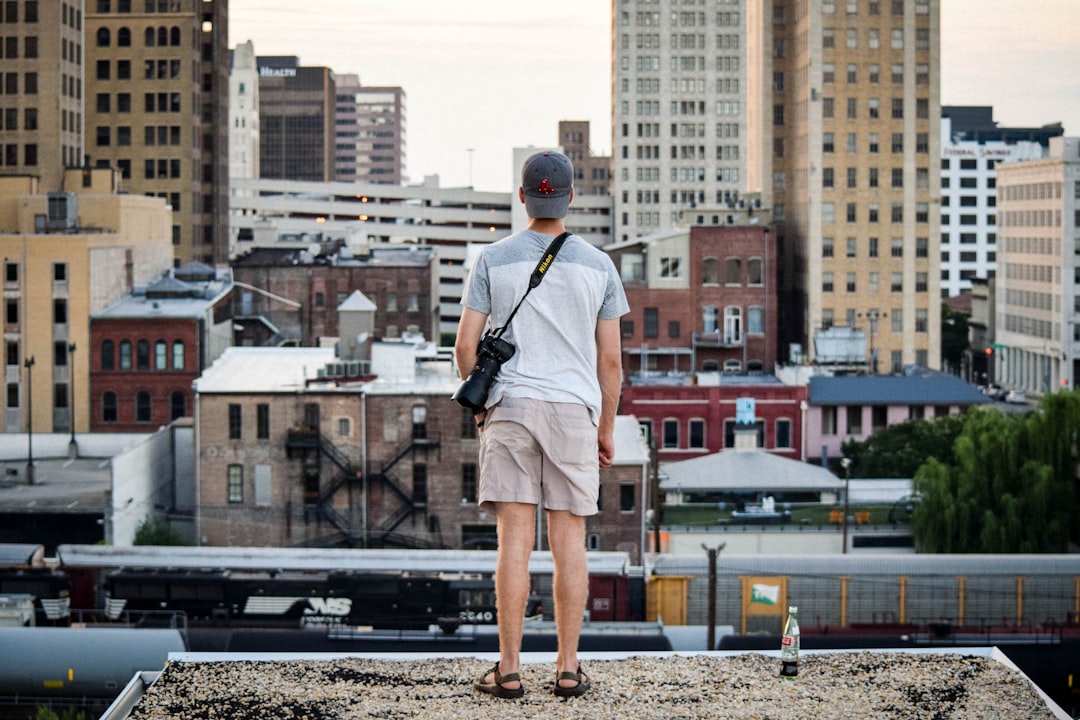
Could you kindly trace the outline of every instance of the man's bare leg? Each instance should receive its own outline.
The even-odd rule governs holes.
[[[549,511],[547,515],[548,521],[548,540],[552,553],[554,565],[554,610],[558,641],[557,673],[566,672],[576,672],[578,668],[577,654],[584,613],[588,596],[588,576],[585,543],[585,518],[566,511]],[[575,683],[571,680],[560,680],[559,685],[572,687]]]
[[[498,540],[498,554],[495,578],[496,604],[497,609],[500,651],[499,671],[502,675],[519,672],[524,616],[530,590],[530,578],[528,570],[529,558],[535,538],[536,505],[513,503],[499,503],[496,508]],[[521,686],[517,681],[505,683],[508,690]]]

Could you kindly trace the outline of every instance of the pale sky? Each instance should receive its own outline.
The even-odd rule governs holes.
[[[298,55],[302,65],[331,67],[336,73],[358,73],[362,84],[400,86],[406,91],[407,171],[411,183],[438,173],[442,187],[472,185],[480,190],[507,192],[516,187],[512,148],[557,144],[557,122],[564,119],[591,120],[593,152],[610,153],[610,0],[546,0],[543,4],[500,0],[230,0],[229,46],[252,39],[257,55]],[[942,105],[993,105],[995,118],[1003,126],[1037,126],[1061,121],[1068,135],[1080,135],[1080,0],[941,0]]]

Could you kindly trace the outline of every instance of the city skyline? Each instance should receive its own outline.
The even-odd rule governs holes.
[[[514,147],[555,145],[558,120],[590,120],[595,154],[610,154],[610,2],[551,0],[542,6],[524,6],[492,0],[471,0],[466,4],[448,4],[434,0],[414,0],[394,5],[366,0],[314,0],[302,6],[262,0],[231,0],[229,46],[252,40],[257,55],[297,55],[303,65],[326,65],[338,73],[358,73],[363,84],[401,86],[406,92],[407,169],[411,184],[437,173],[443,187],[470,185],[480,190],[507,192],[516,184],[511,154]],[[1061,121],[1067,134],[1080,133],[1080,79],[1061,70],[1080,65],[1080,45],[1071,34],[1080,20],[1080,5],[1071,0],[1040,0],[1021,6],[1008,0],[944,0],[941,11],[942,105],[990,105],[1002,126],[1037,126]]]

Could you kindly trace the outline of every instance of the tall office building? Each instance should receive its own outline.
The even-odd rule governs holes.
[[[328,67],[301,67],[296,56],[258,56],[257,63],[259,72],[260,116],[260,178],[327,182],[334,179],[336,125],[335,120],[335,75]]]
[[[64,168],[81,166],[83,158],[83,0],[66,0],[62,2],[43,2],[5,3],[0,12],[4,58],[0,76],[0,175],[30,175],[39,177],[42,189],[60,191]]]
[[[177,266],[193,260],[220,264],[228,260],[228,79],[227,0],[95,0],[86,11],[86,152],[91,164],[119,168],[126,192],[166,198],[173,210],[172,236]]]
[[[681,213],[688,208],[723,206],[746,187],[746,103],[747,57],[745,0],[717,0],[707,5],[701,0],[694,4],[675,0],[618,0],[613,4],[612,57],[613,192],[615,212],[615,241],[624,241],[679,225]]]
[[[336,77],[336,136],[335,179],[339,181],[402,185],[408,180],[405,166],[406,152],[406,133],[405,92],[401,87],[362,86],[356,74],[341,74]]]
[[[753,172],[751,190],[758,186],[781,226],[778,234],[780,286],[791,288],[788,304],[806,314],[790,319],[785,310],[784,340],[801,345],[808,358],[815,359],[814,339],[820,332],[841,324],[861,330],[868,338],[867,365],[871,372],[896,373],[911,363],[934,368],[940,366],[940,290],[938,218],[939,172],[939,0],[766,0],[748,5],[750,144]]]
[[[1060,123],[1034,128],[999,127],[993,119],[993,108],[989,106],[945,106],[941,113],[941,297],[954,296],[971,289],[973,278],[993,278],[996,270],[997,209],[996,167],[1002,163],[1046,158],[1050,138],[1063,135],[1064,130]]]
[[[992,376],[999,384],[1037,394],[1076,387],[1080,376],[1080,222],[1080,137],[1055,137],[1050,139],[1048,158],[1003,164],[997,167],[998,233],[998,269],[996,283],[996,321]]]

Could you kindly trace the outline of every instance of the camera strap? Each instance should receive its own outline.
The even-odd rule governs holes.
[[[554,239],[547,249],[530,277],[529,285],[525,293],[515,306],[503,326],[492,332],[495,337],[501,337],[530,291],[540,284],[545,274],[550,268],[555,258],[565,241],[572,233],[564,232]]]

